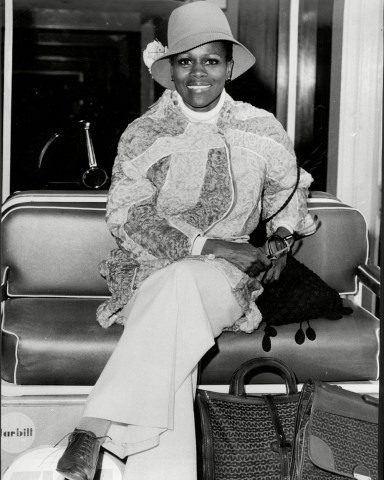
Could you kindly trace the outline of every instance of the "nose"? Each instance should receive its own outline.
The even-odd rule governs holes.
[[[204,64],[199,62],[196,62],[193,66],[191,73],[194,77],[199,78],[206,76],[207,74]]]

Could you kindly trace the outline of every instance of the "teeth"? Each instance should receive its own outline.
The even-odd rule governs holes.
[[[210,86],[208,85],[206,86],[188,86],[188,89],[197,90],[204,90],[210,88]]]

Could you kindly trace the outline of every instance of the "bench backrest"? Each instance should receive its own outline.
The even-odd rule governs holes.
[[[105,280],[99,275],[98,265],[116,245],[105,224],[105,212],[106,192],[67,192],[39,191],[14,194],[3,204],[2,233],[2,270],[8,269],[8,295],[12,296],[67,297],[104,297],[109,295]],[[319,192],[314,192],[308,202],[310,212],[318,217],[320,227],[315,234],[296,243],[294,249],[296,257],[319,275],[330,285],[343,294],[356,294],[356,267],[366,262],[368,245],[366,223],[360,212],[342,203],[330,195]]]

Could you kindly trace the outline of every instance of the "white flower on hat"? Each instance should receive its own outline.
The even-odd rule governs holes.
[[[149,43],[143,52],[143,60],[145,64],[148,67],[150,74],[152,65],[155,61],[156,60],[162,56],[168,51],[167,47],[162,45],[156,38],[155,40]]]

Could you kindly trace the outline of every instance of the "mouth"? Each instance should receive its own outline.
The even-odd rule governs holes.
[[[208,90],[211,86],[212,85],[189,85],[186,87],[190,90],[197,91],[204,91]]]

